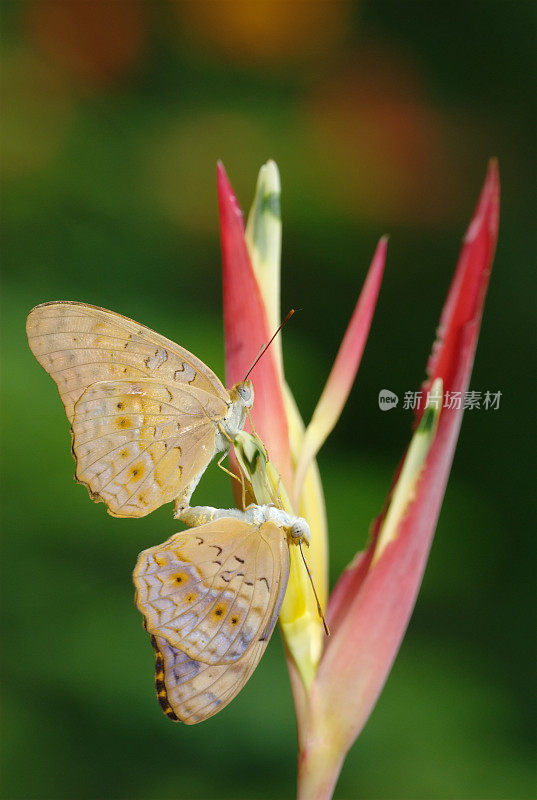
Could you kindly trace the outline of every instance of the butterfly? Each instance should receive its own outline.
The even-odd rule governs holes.
[[[117,517],[143,517],[167,502],[175,501],[176,509],[185,508],[206,467],[217,453],[227,453],[234,438],[243,428],[247,411],[253,404],[254,394],[252,382],[246,379],[228,390],[205,364],[185,349],[148,328],[114,312],[78,302],[58,301],[35,306],[27,318],[27,331],[29,346],[39,362],[56,383],[71,429],[73,454],[76,460],[76,479],[87,487],[93,500],[106,503],[110,514]]]
[[[191,724],[203,721],[224,708],[237,694],[251,675],[263,654],[277,621],[287,586],[290,566],[289,542],[310,541],[309,527],[304,519],[291,516],[273,506],[254,506],[243,512],[236,509],[221,510],[210,507],[189,508],[180,518],[196,527],[174,535],[164,543],[143,551],[140,555],[133,575],[136,605],[142,613],[156,653],[155,680],[158,700],[164,712],[169,718]]]

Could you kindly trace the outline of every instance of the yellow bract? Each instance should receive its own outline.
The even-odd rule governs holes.
[[[281,610],[279,619],[286,644],[295,661],[305,686],[311,685],[322,652],[323,628],[312,587],[297,547],[290,547],[290,574],[287,590]],[[246,491],[260,505],[272,503],[290,514],[296,513],[281,479],[269,458],[265,447],[257,436],[241,432],[234,441],[235,454],[247,483]],[[326,556],[324,547],[326,526],[322,493],[318,491],[320,480],[312,469],[309,473],[298,512],[309,522],[311,531],[311,545],[303,551],[322,606],[324,609],[327,595]],[[300,430],[296,418],[293,427],[295,437],[299,438]]]

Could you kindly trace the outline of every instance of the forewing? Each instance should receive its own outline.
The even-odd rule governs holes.
[[[76,403],[72,422],[73,450],[77,463],[76,478],[87,486],[93,498],[106,503],[112,515],[124,517],[143,516],[180,495],[193,479],[204,471],[214,454],[216,424],[225,414],[227,407],[223,400],[202,390],[179,384],[165,384],[153,379],[143,379],[136,381],[117,381],[93,383]]]
[[[161,381],[188,385],[216,395],[225,401],[229,399],[229,395],[215,374],[201,361],[185,349],[148,328],[116,313],[87,304],[72,302],[50,302],[35,307],[27,318],[27,331],[29,346],[39,362],[56,382],[68,419],[72,422],[74,405],[86,389],[95,382],[110,380],[154,377]]]
[[[240,659],[230,664],[218,665],[209,665],[189,658],[185,653],[169,644],[163,637],[150,636],[156,654],[155,681],[157,697],[163,711],[172,720],[192,724],[204,721],[224,708],[238,693],[252,674],[265,650],[268,639],[258,642]]]
[[[169,644],[185,653],[191,659],[211,665],[235,663],[260,641],[265,641],[272,632],[287,583],[289,568],[289,554],[285,533],[271,522],[258,526],[233,518],[223,518],[175,535],[166,542],[141,553],[134,572],[137,606],[144,615],[148,631],[167,640]]]

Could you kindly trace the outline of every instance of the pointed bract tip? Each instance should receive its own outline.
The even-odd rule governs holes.
[[[498,164],[497,159],[493,158],[489,162],[485,178],[473,216],[463,239],[464,243],[471,243],[483,228],[483,225],[496,240],[498,232],[499,220],[500,186],[500,182]]]
[[[375,269],[381,270],[383,272],[384,270],[388,244],[389,242],[389,235],[385,234],[381,236],[377,244],[373,258],[373,262],[375,263]]]
[[[487,176],[494,176],[499,184],[499,166],[498,159],[495,155],[489,159],[487,171]]]
[[[229,184],[229,180],[223,163],[220,159],[217,162],[217,181],[219,185],[222,180],[228,184]]]
[[[264,183],[265,192],[270,193],[270,192],[281,194],[281,182],[279,170],[275,161],[270,159],[260,168],[259,179]]]
[[[226,213],[240,218],[242,223],[243,216],[241,208],[222,162],[218,160],[217,165],[217,192],[220,211],[221,225],[228,225],[225,221],[226,217]]]
[[[497,157],[491,157],[488,163],[486,175],[480,198],[480,201],[487,197],[493,199],[498,200],[500,191],[500,181],[498,161]]]

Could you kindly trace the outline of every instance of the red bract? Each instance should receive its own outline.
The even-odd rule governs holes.
[[[223,268],[224,325],[226,349],[226,385],[231,386],[243,379],[261,346],[268,341],[273,331],[269,331],[265,309],[245,242],[243,216],[223,166],[219,163],[217,169],[217,179]],[[252,414],[257,431],[264,442],[270,443],[271,456],[284,480],[290,481],[291,473],[289,438],[281,388],[274,355],[269,349],[257,365],[252,376],[255,388],[255,402]]]

